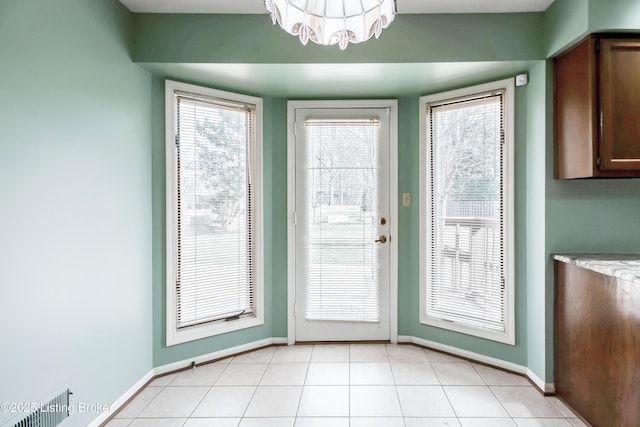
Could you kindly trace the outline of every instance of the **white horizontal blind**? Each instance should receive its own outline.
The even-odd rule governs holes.
[[[380,316],[379,310],[378,249],[374,242],[376,229],[378,162],[379,120],[306,120],[306,171],[307,199],[304,204],[305,213],[301,216],[307,220],[308,239],[303,248],[307,274],[306,319],[344,321],[377,322]]]
[[[254,214],[252,210],[252,194],[255,109],[251,106],[197,96],[185,93],[176,93],[177,111],[177,266],[176,295],[177,329],[194,325],[255,315],[254,288]]]
[[[503,120],[504,92],[493,92],[465,99],[452,101],[428,106],[427,122],[429,145],[427,164],[430,187],[425,195],[428,200],[428,232],[426,300],[426,316],[475,328],[496,331],[505,331],[505,179],[504,125]]]

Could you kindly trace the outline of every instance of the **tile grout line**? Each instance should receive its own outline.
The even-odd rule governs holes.
[[[351,345],[349,345],[348,348],[348,358],[347,373],[348,395],[348,423],[350,427],[351,427],[351,372]]]
[[[402,418],[402,422],[405,427],[406,427],[405,415],[404,412],[398,389],[398,385],[396,381],[395,375],[392,367],[391,360],[387,346],[386,344],[385,346],[385,352],[386,350],[389,366],[389,368],[391,372],[394,388],[400,411]]]
[[[453,404],[452,403],[450,398],[446,390],[444,385],[441,382],[440,387],[446,398],[455,416],[456,421],[457,419],[458,424],[462,424],[460,422],[460,418]]]
[[[202,403],[217,381],[222,375],[230,365],[230,361],[229,361],[221,372],[217,375],[213,381],[213,383],[209,386],[207,391],[203,394],[202,398],[199,401],[194,407],[190,413],[186,418],[184,423],[182,425],[186,424],[191,417],[197,409]],[[194,365],[194,369],[198,369],[198,367]],[[173,381],[179,376],[177,376],[171,381]]]
[[[248,402],[240,418],[240,422],[239,420],[238,425],[239,426],[245,418],[247,412],[258,390],[259,385],[268,369],[274,356],[276,351],[274,351],[271,355],[268,362],[265,364],[267,365],[256,385],[251,397]]]
[[[515,420],[513,416],[506,406],[504,404],[497,394],[495,392],[493,388],[493,386],[488,385],[489,390],[503,408],[513,422],[517,426],[518,423]]]
[[[517,425],[516,421],[514,420],[512,415],[510,412],[500,399],[495,393],[492,387],[480,372],[477,368],[477,367],[473,362],[471,365],[486,385],[486,386],[499,404],[501,406],[512,421],[513,423]]]
[[[313,345],[312,348],[311,354],[310,354],[302,384],[300,396],[298,400],[298,402],[295,415],[294,416],[294,427],[299,416],[298,415],[299,413],[303,395],[304,395],[306,384],[307,379],[314,350],[315,350],[315,345]]]
[[[151,404],[153,402],[157,399],[160,394],[166,390],[169,385],[175,378],[175,376],[168,384],[160,387],[161,388],[160,392],[159,392],[139,411],[138,411],[133,419],[136,420],[134,419],[140,418],[140,416]],[[133,423],[133,421],[132,420],[129,424]]]

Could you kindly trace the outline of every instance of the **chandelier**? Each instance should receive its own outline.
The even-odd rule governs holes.
[[[345,50],[349,42],[354,43],[364,42],[374,36],[378,39],[382,31],[393,21],[396,10],[395,0],[264,0],[266,8],[271,15],[273,24],[277,24],[288,33],[299,37],[302,44],[306,45],[309,40],[319,45],[331,45],[338,44],[341,50]]]

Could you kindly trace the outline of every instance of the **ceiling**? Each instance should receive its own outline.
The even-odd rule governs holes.
[[[518,12],[537,12],[546,10],[553,0],[396,0],[398,14],[440,13],[495,13]],[[245,13],[252,14],[266,13],[263,0],[120,0],[131,12],[148,13],[194,13],[241,14]]]
[[[213,87],[257,95],[303,99],[352,97],[356,98],[383,97],[395,98],[403,96],[424,95],[467,85],[505,78],[525,72],[533,66],[536,61],[510,61],[504,62],[427,63],[381,64],[149,64],[140,64],[147,70],[170,79],[192,81]]]
[[[244,64],[215,63],[207,64],[146,63],[141,65],[157,75],[172,79],[196,82],[218,88],[263,96],[273,96],[300,99],[322,97],[396,97],[408,95],[433,93],[467,84],[512,76],[527,71],[534,63],[530,61],[510,61],[506,62],[494,62],[374,64]],[[546,10],[554,0],[397,0],[398,14],[539,12]],[[199,13],[222,14],[265,14],[264,0],[119,0],[131,11],[137,13]]]

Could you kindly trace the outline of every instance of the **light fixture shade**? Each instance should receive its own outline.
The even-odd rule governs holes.
[[[373,36],[379,38],[381,31],[393,21],[396,10],[395,0],[265,0],[265,6],[270,13],[273,23],[278,25],[290,34],[298,36],[302,44],[306,45],[309,40],[320,45],[332,45],[337,43],[343,51],[349,43],[358,43],[368,40]]]

